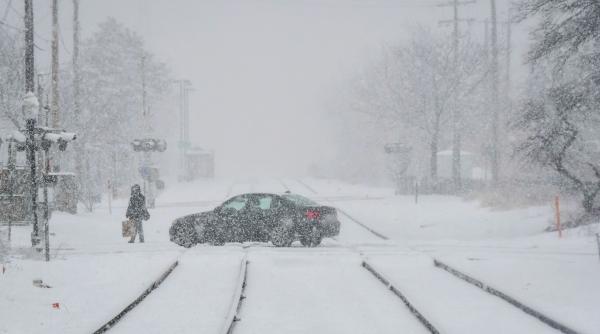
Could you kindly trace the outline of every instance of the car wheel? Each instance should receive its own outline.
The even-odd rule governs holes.
[[[319,246],[321,242],[323,237],[316,227],[313,227],[307,234],[300,237],[300,241],[303,246],[308,247],[314,247]]]
[[[174,234],[175,243],[184,247],[189,248],[196,244],[196,232],[192,226],[188,224],[182,224],[175,229],[175,236]]]
[[[293,220],[288,217],[283,217],[279,222],[272,230],[270,234],[270,239],[274,246],[279,247],[290,247],[293,241],[293,236],[292,232]]]

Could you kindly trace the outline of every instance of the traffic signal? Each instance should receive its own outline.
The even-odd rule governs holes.
[[[165,140],[159,139],[149,138],[144,139],[136,139],[132,141],[132,147],[135,152],[163,152],[167,149],[167,144]]]

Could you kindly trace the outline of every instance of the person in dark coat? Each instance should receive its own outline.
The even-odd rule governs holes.
[[[134,221],[135,227],[135,231],[133,235],[129,241],[129,243],[133,243],[135,241],[135,237],[139,234],[139,240],[142,244],[144,241],[143,228],[142,224],[142,220],[147,220],[151,217],[146,207],[145,196],[141,192],[140,185],[134,184],[131,189],[131,195],[129,203],[126,214],[127,218]]]

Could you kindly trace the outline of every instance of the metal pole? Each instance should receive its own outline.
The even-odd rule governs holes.
[[[39,242],[39,231],[37,209],[37,195],[38,189],[36,168],[35,145],[35,119],[27,119],[26,125],[27,135],[26,143],[27,153],[27,161],[30,167],[30,186],[31,206],[33,221],[32,242],[32,246],[36,246]]]
[[[600,233],[596,233],[596,237],[598,248],[599,260],[600,258]]]
[[[419,190],[419,182],[420,181],[416,180],[415,185],[415,204],[418,204]]]
[[[49,238],[49,208],[48,193],[48,189],[47,185],[48,181],[50,163],[49,158],[49,148],[44,149],[45,159],[45,169],[43,181],[44,206],[44,226],[45,248],[45,260],[48,262],[50,259],[49,244],[50,243]]]
[[[52,110],[51,112],[52,116],[52,127],[56,129],[60,128],[59,109],[59,92],[58,88],[59,74],[59,49],[58,45],[59,41],[58,28],[58,0],[53,0],[52,5],[52,23],[53,27],[52,32],[52,41],[51,45],[52,55],[52,69],[51,73],[52,85],[52,102],[51,106]]]
[[[462,190],[461,160],[462,140],[461,128],[462,126],[462,113],[458,105],[458,101],[457,92],[455,92],[452,97],[451,107],[452,117],[452,179],[454,188],[457,192]],[[453,0],[452,1],[437,5],[440,7],[453,7],[453,19],[449,20],[453,25],[453,48],[452,46],[454,68],[458,71],[459,51],[459,22],[469,20],[461,19],[459,17],[459,6],[467,6],[476,2],[473,0],[463,1]],[[458,72],[454,72],[455,80],[458,78]],[[440,21],[440,23],[448,23],[448,21]],[[458,82],[455,83],[457,86]]]
[[[12,150],[13,148],[11,139],[8,144],[8,181],[9,199],[11,207],[8,213],[8,238],[9,244],[11,241],[12,223],[15,206],[14,201],[14,174],[16,171],[16,167],[12,158]]]
[[[81,124],[81,104],[80,100],[81,92],[80,86],[81,80],[81,73],[79,67],[79,52],[80,34],[79,11],[79,0],[73,0],[73,54],[72,58],[73,76],[73,108],[74,120],[76,131],[83,132]],[[75,169],[77,176],[78,186],[77,193],[77,197],[81,199],[81,190],[83,187],[83,162],[88,158],[84,150],[84,143],[82,143],[80,138],[74,145],[75,153],[77,157],[75,160]]]
[[[497,33],[497,27],[496,4],[495,0],[491,0],[491,19],[492,23],[491,30],[491,44],[492,60],[490,72],[491,72],[491,85],[492,95],[490,108],[492,113],[492,159],[491,157],[492,181],[494,187],[498,186],[499,180],[499,122],[498,99],[498,56]]]
[[[25,33],[25,92],[34,92],[35,87],[34,80],[34,71],[35,73],[34,64],[34,20],[33,5],[32,0],[25,0],[25,13],[24,17]]]
[[[108,192],[108,207],[109,215],[112,215],[112,184],[111,180],[108,180],[107,184]]]
[[[555,196],[555,212],[556,226],[558,233],[559,238],[562,238],[562,228],[560,218],[560,203],[559,196]]]
[[[33,229],[31,238],[32,246],[36,246],[39,242],[39,232],[37,210],[37,179],[36,170],[35,147],[35,137],[36,119],[33,117],[26,120],[26,139],[27,161],[30,167],[30,187],[31,205],[33,221]],[[24,19],[25,31],[25,92],[33,94],[35,89],[34,48],[34,16],[32,0],[25,0],[24,7],[25,11]]]
[[[455,92],[452,98],[453,124],[452,162],[452,174],[455,191],[460,191],[462,187],[461,172],[461,140],[462,142],[461,133],[461,112],[458,107],[457,93]],[[459,33],[458,0],[454,0],[453,3],[454,14],[453,23],[454,23],[453,30],[453,64],[455,69],[457,70],[458,60],[459,38]]]
[[[185,174],[185,168],[184,137],[184,115],[185,103],[184,101],[185,81],[181,79],[180,84],[180,127],[179,142],[180,148],[179,146],[180,154],[180,175],[179,177],[182,182]]]

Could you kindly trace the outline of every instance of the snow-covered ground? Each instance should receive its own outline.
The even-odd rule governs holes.
[[[240,261],[245,254],[249,261],[246,295],[235,331],[242,333],[425,333],[425,329],[397,298],[359,265],[364,256],[384,273],[442,333],[490,332],[494,333],[551,333],[555,331],[519,310],[433,266],[432,258],[438,258],[583,333],[597,333],[600,326],[600,290],[596,288],[600,279],[600,263],[593,234],[599,227],[567,231],[561,240],[553,233],[542,232],[552,217],[552,208],[543,206],[500,211],[482,207],[476,202],[445,196],[421,196],[417,205],[412,196],[393,196],[393,189],[349,185],[335,180],[247,178],[206,180],[170,186],[160,195],[150,220],[144,224],[146,244],[129,244],[119,234],[127,200],[114,201],[111,215],[104,202],[94,213],[81,213],[75,216],[57,213],[51,219],[51,262],[47,263],[28,246],[31,227],[15,227],[9,255],[5,257],[0,282],[0,333],[89,333],[99,328],[135,299],[178,258],[180,264],[167,279],[136,308],[122,319],[111,331],[125,333],[219,333],[230,307],[237,282]],[[267,244],[228,245],[221,247],[199,246],[186,250],[168,241],[168,229],[173,219],[189,213],[209,210],[228,197],[245,192],[283,192],[287,190],[308,196],[322,203],[339,207],[351,217],[339,214],[342,226],[339,238],[325,240],[320,248],[306,249],[297,244],[287,249],[274,248]],[[358,221],[390,239],[383,240],[351,220]],[[41,279],[49,288],[34,286],[34,279]]]

